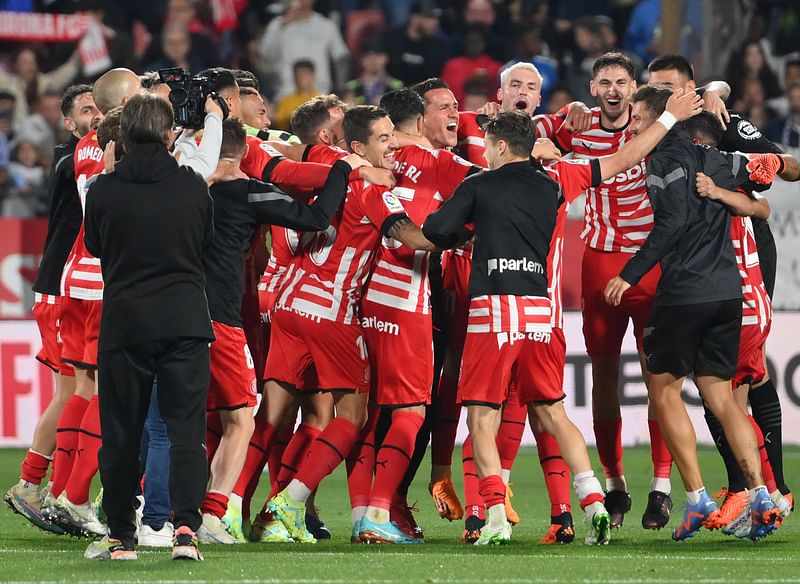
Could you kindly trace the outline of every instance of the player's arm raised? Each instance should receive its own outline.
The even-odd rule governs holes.
[[[727,190],[716,185],[710,177],[699,171],[696,176],[697,193],[702,197],[717,201],[727,206],[733,214],[741,216],[747,216],[762,219],[767,219],[770,214],[770,207],[768,201],[763,197],[756,195],[752,198],[741,192]]]
[[[702,110],[703,100],[693,92],[684,94],[680,88],[672,94],[667,102],[665,112],[649,127],[623,146],[619,151],[614,154],[600,158],[601,172],[602,179],[605,180],[636,165],[651,152],[664,137],[676,122],[684,120],[697,114]]]

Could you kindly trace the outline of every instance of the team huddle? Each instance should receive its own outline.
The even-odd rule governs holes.
[[[606,545],[632,507],[624,472],[618,384],[622,340],[631,319],[648,394],[653,475],[641,526],[656,530],[668,525],[672,508],[670,473],[674,460],[684,483],[688,504],[672,539],[686,540],[705,528],[757,541],[776,530],[794,507],[782,466],[780,402],[764,365],[776,266],[767,199],[757,195],[775,179],[800,180],[800,165],[723,104],[729,89],[723,81],[696,88],[691,66],[682,56],[662,56],[650,63],[650,84],[637,88],[630,59],[610,52],[595,62],[591,87],[597,107],[572,102],[557,113],[536,115],[543,78],[532,64],[521,62],[502,70],[497,102],[463,113],[446,83],[436,78],[384,94],[379,106],[346,106],[335,94],[313,98],[293,112],[291,133],[270,130],[256,78],[246,71],[208,70],[216,98],[208,97],[203,132],[170,135],[171,157],[137,141],[137,120],[170,116],[169,88],[155,75],[114,68],[93,84],[68,87],[61,106],[72,141],[55,148],[48,236],[36,284],[34,312],[44,344],[37,358],[57,374],[57,393],[39,421],[18,482],[4,496],[9,507],[46,532],[92,538],[86,558],[136,559],[135,545],[173,548],[173,558],[202,559],[197,543],[312,542],[331,537],[313,502],[318,486],[343,460],[346,464],[354,543],[419,544],[425,540],[405,496],[431,443],[430,494],[440,517],[464,521],[462,542],[477,545],[507,544],[519,517],[512,507],[509,479],[527,421],[533,431],[550,501],[550,524],[543,545],[574,541],[571,483],[582,511],[586,544]],[[584,437],[564,409],[565,342],[561,282],[567,209],[585,193],[582,278],[583,335],[592,364],[594,433],[606,484],[594,475]],[[143,238],[110,221],[114,204],[134,219],[150,199],[125,190],[131,176],[139,186],[165,181],[151,196],[175,199],[166,218],[202,214],[190,238],[202,245],[202,271],[193,274],[190,257],[156,270],[146,261],[188,241],[179,236]],[[702,485],[693,428],[680,396],[684,377],[692,375],[703,399],[708,424],[729,474],[720,507]],[[183,371],[195,371],[185,390],[205,404],[205,426],[198,431],[168,367],[143,365],[159,330],[196,343],[177,346]],[[452,456],[462,407],[470,430],[463,449],[463,504],[452,483]],[[185,311],[173,311],[153,299],[165,289],[184,290]],[[269,468],[270,496],[257,508],[252,500],[265,467]],[[148,388],[134,404],[116,395],[127,385]],[[99,469],[103,485],[102,501],[89,501],[90,482]]]

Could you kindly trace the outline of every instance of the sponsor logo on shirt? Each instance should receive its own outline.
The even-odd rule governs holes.
[[[750,121],[742,119],[738,122],[737,127],[737,131],[742,138],[746,140],[753,140],[757,139],[762,136],[760,132]]]
[[[393,193],[389,192],[383,192],[383,200],[386,207],[391,213],[404,213],[405,210],[402,204],[399,200]]]
[[[543,275],[545,272],[543,265],[541,263],[523,257],[518,259],[512,258],[491,258],[487,260],[488,274],[486,275],[491,275],[493,271],[497,271],[502,274],[507,271],[521,272],[529,272]]]
[[[497,333],[498,348],[502,348],[506,344],[513,345],[517,342],[524,340],[528,340],[534,342],[539,342],[549,344],[551,339],[551,332],[547,331],[537,331],[533,332],[505,332]]]

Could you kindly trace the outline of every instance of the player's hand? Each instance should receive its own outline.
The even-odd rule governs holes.
[[[501,104],[494,102],[488,102],[485,104],[476,111],[477,114],[481,114],[486,115],[490,117],[494,116],[501,111]]]
[[[114,172],[115,168],[116,160],[116,143],[112,140],[107,143],[107,144],[104,150],[104,154],[103,159],[104,169],[107,174]]]
[[[581,102],[572,102],[569,107],[568,112],[563,124],[566,129],[573,133],[579,133],[584,132],[590,129],[592,121],[592,115],[591,111],[586,105]]]
[[[368,166],[371,164],[366,159],[354,153],[350,153],[341,159],[347,163],[351,167],[352,171],[361,167]]]
[[[389,189],[393,188],[396,184],[396,179],[391,170],[369,166],[363,166],[359,168],[359,177],[371,183],[379,185]]]
[[[682,121],[700,113],[702,110],[704,101],[695,91],[685,93],[683,89],[679,88],[674,91],[668,100],[666,106],[666,110],[675,116],[678,121]]]
[[[560,151],[551,140],[544,138],[537,139],[532,152],[533,157],[541,161],[551,161],[560,160],[562,155]]]
[[[208,114],[216,114],[220,119],[224,119],[223,111],[216,99],[210,95],[206,97],[205,106],[205,112]]]
[[[623,294],[632,286],[618,275],[609,281],[604,292],[604,297],[607,303],[613,306],[618,306],[621,302]]]
[[[704,102],[703,109],[704,109],[714,114],[722,124],[723,130],[727,129],[727,125],[730,121],[730,114],[729,114],[725,103],[716,91],[705,91],[703,98]]]
[[[714,200],[718,200],[721,198],[719,190],[711,178],[699,171],[696,175],[696,187],[697,191],[700,196]]]

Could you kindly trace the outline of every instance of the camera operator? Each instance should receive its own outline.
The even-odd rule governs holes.
[[[134,540],[135,531],[133,502],[139,475],[139,440],[146,417],[155,376],[159,379],[158,403],[170,437],[170,490],[175,526],[173,558],[201,559],[195,534],[201,523],[199,510],[209,475],[204,449],[206,396],[209,382],[209,341],[214,339],[209,317],[202,256],[213,238],[213,206],[204,180],[192,170],[179,167],[166,148],[172,139],[173,111],[167,102],[152,95],[137,95],[126,104],[121,115],[121,137],[126,152],[113,173],[98,176],[87,195],[84,239],[89,250],[102,261],[105,292],[99,342],[99,368],[101,379],[100,418],[104,431],[99,468],[105,490],[103,507],[108,518],[109,534],[86,549],[87,559],[135,559]]]

